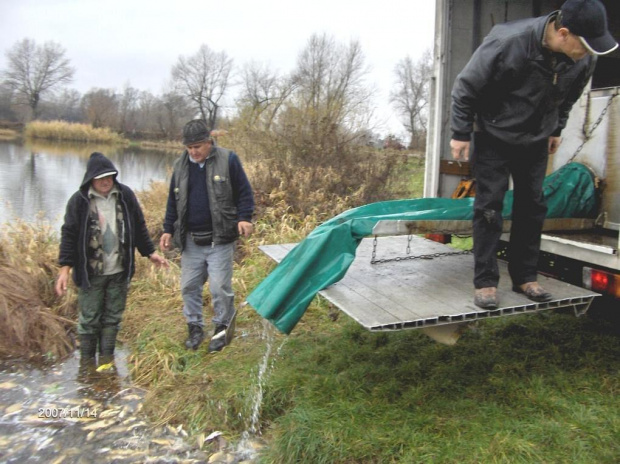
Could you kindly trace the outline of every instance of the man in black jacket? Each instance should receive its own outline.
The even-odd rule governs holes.
[[[252,218],[254,207],[253,191],[238,156],[230,150],[216,146],[211,136],[211,131],[203,120],[188,121],[183,130],[183,144],[187,148],[174,163],[164,224],[164,233],[160,240],[160,248],[167,251],[173,245],[181,250],[181,290],[184,302],[183,310],[188,326],[188,338],[185,343],[186,348],[196,350],[204,340],[203,303],[203,288],[208,278],[214,313],[213,322],[215,327],[209,346],[209,352],[220,351],[226,345],[235,316],[232,282],[235,241],[241,235],[247,237],[253,232]]]
[[[514,183],[514,198],[509,250],[509,271],[515,292],[523,293],[533,301],[550,301],[553,297],[536,282],[542,226],[547,211],[542,189],[549,154],[556,151],[571,108],[582,92],[594,71],[596,56],[612,52],[618,45],[608,31],[605,7],[597,0],[567,0],[560,9],[545,17],[520,20],[495,26],[458,76],[453,87],[451,125],[453,133],[451,144],[452,155],[456,160],[469,159],[470,138],[473,131],[472,167],[476,183],[473,226],[475,269],[474,283],[475,291],[474,303],[481,308],[494,308],[498,307],[497,286],[499,279],[496,251],[502,229],[502,205],[511,175]]]
[[[167,261],[156,253],[145,223],[143,213],[135,195],[130,188],[116,180],[118,172],[111,161],[102,154],[97,152],[91,154],[83,180],[79,189],[68,201],[62,229],[59,258],[60,269],[55,288],[58,295],[62,296],[66,292],[71,269],[73,269],[73,279],[78,288],[79,321],[78,332],[80,343],[80,355],[83,360],[95,359],[98,345],[100,357],[111,357],[114,352],[116,339],[125,306],[128,287],[135,270],[134,255],[135,248],[157,266],[169,267]]]

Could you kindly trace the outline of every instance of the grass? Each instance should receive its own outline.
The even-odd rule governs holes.
[[[59,141],[68,141],[89,142],[115,144],[127,144],[128,141],[108,128],[93,128],[90,124],[72,123],[61,121],[32,121],[25,126],[24,133],[25,138],[38,138]]]
[[[146,259],[138,258],[136,275],[132,283],[120,338],[131,350],[129,362],[134,382],[148,389],[146,411],[155,423],[182,424],[194,440],[219,430],[232,442],[252,428],[253,398],[262,390],[263,396],[257,428],[267,444],[260,458],[263,463],[618,463],[620,457],[620,328],[602,319],[575,316],[561,311],[508,317],[473,324],[454,347],[440,345],[416,330],[387,333],[370,333],[317,297],[289,337],[275,332],[250,306],[239,307],[235,341],[221,353],[209,354],[205,343],[198,351],[187,351],[183,345],[186,335],[179,285],[179,257],[174,251],[168,255],[172,265],[169,271],[155,271]],[[253,238],[239,242],[233,284],[239,304],[275,265],[257,249],[261,244],[299,241],[324,219],[323,215],[295,215],[276,192],[259,193],[257,197],[260,213]],[[11,240],[1,242],[3,256],[12,258],[2,267],[6,270],[23,262],[21,273],[35,275],[40,294],[49,294],[57,241],[48,234],[18,229]],[[154,241],[159,239],[168,186],[154,182],[150,190],[139,195]],[[402,182],[403,188],[414,188],[419,171],[413,164]],[[258,384],[259,368],[269,347],[271,352],[262,384]],[[206,443],[205,451],[216,451],[213,444]],[[471,247],[467,238],[456,246]],[[39,306],[51,309],[54,299]],[[4,299],[12,290],[2,293]]]
[[[518,462],[613,463],[620,455],[620,447],[616,439],[620,432],[619,369],[620,342],[606,325],[558,313],[535,316],[522,316],[483,323],[464,335],[455,347],[440,346],[416,331],[387,334],[369,333],[350,320],[342,321],[334,334],[318,330],[310,337],[303,335],[290,340],[283,350],[271,378],[263,415],[271,441],[263,462],[439,462],[443,463]]]

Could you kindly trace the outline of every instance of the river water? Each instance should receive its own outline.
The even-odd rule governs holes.
[[[185,440],[186,434],[181,427],[155,426],[141,412],[145,392],[131,384],[125,360],[126,353],[120,348],[116,354],[113,367],[97,370],[92,366],[88,369],[80,368],[78,353],[63,362],[42,368],[36,368],[22,363],[5,361],[0,364],[0,463],[43,462],[47,463],[140,462],[177,462],[198,463],[207,461],[207,455]]]
[[[119,171],[118,180],[136,191],[147,189],[152,181],[165,181],[169,170],[178,154],[173,154],[107,145],[52,143],[45,141],[28,141],[23,144],[8,142],[0,142],[0,224],[15,218],[20,218],[32,223],[39,217],[53,224],[58,231],[61,225],[67,200],[79,188],[85,172],[88,159],[92,152],[99,151],[108,157]]]

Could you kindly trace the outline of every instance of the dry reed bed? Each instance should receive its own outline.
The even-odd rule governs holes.
[[[61,121],[34,121],[27,124],[24,130],[24,136],[28,138],[39,138],[60,141],[70,141],[91,142],[121,144],[127,144],[128,141],[108,128],[95,128],[88,124],[72,123]]]
[[[17,221],[3,226],[0,236],[0,357],[15,357],[36,361],[46,359],[60,359],[68,355],[74,348],[73,335],[76,317],[76,293],[71,291],[67,298],[59,299],[54,292],[55,266],[58,250],[57,240],[50,226],[44,223],[28,224],[21,221]]]
[[[10,129],[8,129],[0,128],[0,140],[9,141],[13,140],[18,138],[18,132],[14,130]]]

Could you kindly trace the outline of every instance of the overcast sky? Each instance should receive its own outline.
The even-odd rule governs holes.
[[[327,33],[341,43],[348,44],[352,39],[360,41],[368,65],[373,69],[368,80],[377,86],[378,120],[388,121],[381,131],[403,131],[402,125],[398,124],[387,101],[394,79],[393,71],[397,62],[409,55],[416,61],[425,50],[432,48],[434,23],[434,0],[381,0],[377,1],[313,0],[300,3],[289,0],[170,1],[154,0],[0,0],[0,69],[6,69],[6,51],[22,38],[32,38],[39,44],[52,40],[62,44],[76,71],[72,87],[83,93],[95,87],[121,90],[127,84],[159,95],[170,75],[170,71],[180,55],[193,55],[203,43],[216,52],[225,51],[238,67],[253,60],[285,73],[294,69],[298,55],[313,33]]]

